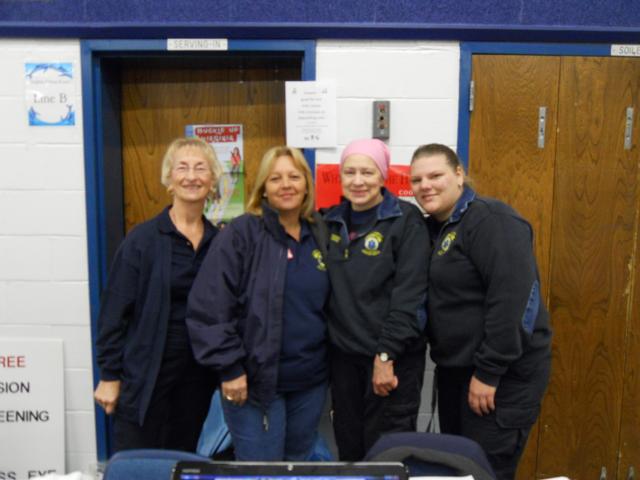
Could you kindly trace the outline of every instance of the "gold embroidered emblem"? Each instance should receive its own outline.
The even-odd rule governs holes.
[[[375,231],[370,233],[365,237],[364,242],[364,249],[362,249],[362,253],[369,256],[376,256],[380,254],[380,246],[384,238],[382,234]]]
[[[326,266],[323,260],[322,254],[320,250],[315,248],[312,252],[312,256],[317,262],[316,268],[321,271],[326,271]]]
[[[449,249],[454,241],[456,237],[456,232],[449,232],[445,237],[442,242],[440,248],[437,253],[437,255],[441,256],[445,254]]]

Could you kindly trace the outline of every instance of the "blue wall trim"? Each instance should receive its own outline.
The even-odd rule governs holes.
[[[609,26],[557,25],[499,25],[489,24],[387,23],[367,24],[343,22],[331,23],[197,23],[152,23],[142,20],[138,22],[48,22],[38,21],[0,22],[0,36],[6,37],[65,38],[96,39],[126,38],[130,39],[167,38],[292,39],[336,39],[340,38],[357,39],[413,39],[485,42],[563,42],[586,43],[638,43],[640,36],[640,28],[636,26],[621,26],[623,22]]]
[[[81,56],[84,132],[87,238],[88,244],[89,286],[92,339],[97,336],[97,322],[100,305],[100,295],[105,284],[108,272],[106,245],[105,197],[103,151],[102,98],[102,85],[101,58],[133,56],[152,52],[166,52],[166,40],[132,40],[114,39],[112,40],[86,40],[81,42]],[[234,40],[229,42],[229,51],[241,52],[243,51],[300,52],[302,59],[301,79],[306,80],[316,80],[316,62],[315,41],[305,40],[264,40],[260,41],[244,40]],[[109,458],[109,420],[101,408],[96,407],[97,456],[101,462]],[[98,383],[99,375],[95,355],[95,345],[92,341],[94,387]],[[313,171],[315,171],[315,150],[305,150],[305,155]]]
[[[466,169],[468,169],[470,129],[470,101],[469,88],[472,77],[472,56],[482,54],[503,55],[543,55],[566,56],[610,56],[611,44],[549,44],[527,43],[499,43],[477,42],[466,42],[460,44],[459,112],[458,121],[457,152]]]
[[[102,171],[97,146],[99,141],[96,134],[96,107],[99,103],[99,90],[94,87],[94,69],[97,68],[92,59],[91,49],[84,43],[81,47],[82,77],[84,146],[85,158],[85,186],[87,229],[91,330],[92,339],[97,337],[97,319],[100,303],[100,293],[103,287],[106,273],[104,240],[105,236],[103,216],[104,212],[102,178]],[[97,439],[105,439],[107,434],[107,419],[102,409],[95,405]],[[103,460],[107,458],[107,442],[97,440],[97,453],[98,459]],[[96,359],[95,344],[92,340],[93,377],[95,386],[99,377]]]

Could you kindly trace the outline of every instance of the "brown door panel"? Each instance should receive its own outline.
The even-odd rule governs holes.
[[[603,465],[611,478],[617,469],[625,354],[624,348],[636,225],[638,153],[623,148],[625,110],[637,95],[637,83],[633,88],[634,69],[632,61],[618,58],[564,57],[562,60],[551,255],[550,308],[554,326],[553,373],[542,416],[537,473],[543,476],[568,475],[572,478],[594,478],[599,476]]]
[[[145,60],[125,63],[122,70],[122,127],[125,225],[127,231],[133,226],[155,215],[171,201],[160,181],[160,166],[166,146],[175,138],[183,135],[186,124],[242,124],[244,139],[245,199],[251,190],[260,159],[268,148],[285,143],[285,118],[284,81],[300,79],[300,64],[287,59],[269,62],[265,60],[255,61],[245,60],[214,62],[194,61],[162,62],[155,60]]]
[[[473,60],[473,74],[475,89],[474,109],[471,115],[471,128],[469,170],[478,193],[500,199],[511,205],[532,223],[535,234],[535,244],[544,298],[548,299],[548,281],[553,193],[553,177],[555,157],[557,105],[560,64],[560,57],[492,55],[474,55]],[[530,479],[535,477],[538,442],[538,424],[530,432],[528,443],[518,471],[518,478]],[[546,107],[545,143],[543,148],[538,148],[538,116],[540,106]]]

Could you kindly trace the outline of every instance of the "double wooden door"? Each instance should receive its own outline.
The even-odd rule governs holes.
[[[534,227],[541,280],[554,331],[552,377],[538,423],[533,429],[519,473],[520,479],[541,478],[562,475],[577,479],[597,478],[626,479],[631,471],[640,469],[640,260],[640,212],[639,163],[640,59],[620,58],[484,55],[474,55],[472,64],[475,98],[471,116],[469,170],[481,194],[497,197],[514,206]]]

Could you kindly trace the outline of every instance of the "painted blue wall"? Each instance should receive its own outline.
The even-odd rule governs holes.
[[[0,5],[0,36],[37,37],[124,38],[139,38],[215,36],[234,38],[423,38],[514,41],[518,39],[560,41],[639,41],[640,27],[640,3],[636,0],[352,0],[155,0],[1,0]]]

